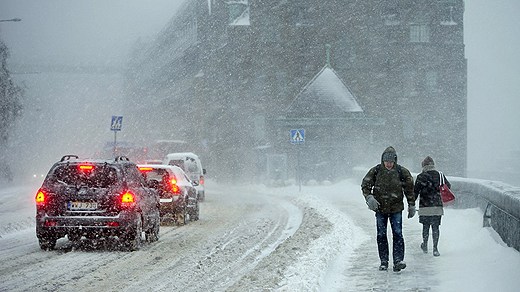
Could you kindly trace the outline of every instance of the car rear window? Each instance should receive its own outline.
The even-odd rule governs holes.
[[[185,162],[186,166],[185,172],[186,171],[191,173],[195,173],[199,172],[197,164],[195,161],[191,161],[189,160]]]
[[[184,160],[170,160],[169,163],[169,165],[172,165],[177,166],[184,170],[185,170]]]
[[[56,168],[50,178],[53,181],[55,181],[69,185],[85,185],[90,187],[107,188],[115,184],[118,180],[118,174],[117,169],[106,165],[91,165],[92,169],[82,169],[77,163],[72,165],[61,165]]]
[[[146,173],[146,176],[147,180],[156,180],[160,182],[163,178],[168,179],[168,174],[166,170],[162,169],[154,169]]]

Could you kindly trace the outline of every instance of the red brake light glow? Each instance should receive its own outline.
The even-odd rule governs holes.
[[[89,171],[93,170],[94,166],[89,164],[81,164],[83,165],[79,165],[78,168],[83,171]]]
[[[106,225],[108,227],[118,227],[120,226],[119,222],[111,221],[109,222],[107,222]]]
[[[44,224],[45,227],[53,227],[58,226],[57,222],[52,220],[46,220]]]
[[[135,195],[130,192],[126,192],[121,195],[121,204],[124,206],[131,206],[135,204]]]
[[[201,175],[199,179],[199,183],[200,185],[204,185],[204,176]]]
[[[178,194],[180,193],[180,189],[177,184],[177,181],[175,177],[173,177],[170,181],[172,191],[174,194]]]
[[[45,203],[45,199],[46,197],[44,192],[41,189],[37,192],[35,200],[38,205],[43,205]]]
[[[148,172],[153,170],[153,168],[151,167],[139,167],[139,170],[142,172]]]

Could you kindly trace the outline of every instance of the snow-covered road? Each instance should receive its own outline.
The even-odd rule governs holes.
[[[436,258],[419,250],[421,226],[416,217],[404,222],[407,268],[400,273],[377,271],[378,263],[373,213],[366,208],[356,180],[322,186],[304,186],[300,193],[298,187],[270,188],[263,186],[230,186],[208,181],[206,200],[201,206],[201,219],[182,227],[162,226],[158,242],[144,245],[138,252],[123,252],[118,250],[115,242],[104,242],[95,247],[81,244],[75,245],[65,239],[59,240],[56,251],[44,252],[39,249],[34,229],[34,209],[33,198],[38,186],[16,187],[0,187],[0,291],[274,291],[517,291],[520,281],[517,275],[520,270],[520,253],[504,245],[496,233],[491,229],[482,227],[482,212],[477,209],[460,210],[447,209],[441,226],[440,257]]]

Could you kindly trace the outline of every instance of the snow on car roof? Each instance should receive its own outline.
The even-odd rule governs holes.
[[[139,164],[136,166],[141,167],[148,167],[158,169],[166,169],[179,170],[183,172],[184,172],[180,167],[173,165],[155,164]]]
[[[177,153],[171,153],[167,154],[167,157],[170,158],[181,158],[190,157],[197,158],[199,157],[195,154],[191,152],[179,152]]]

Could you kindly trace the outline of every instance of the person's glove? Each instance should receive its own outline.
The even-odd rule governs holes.
[[[366,204],[367,204],[369,209],[373,211],[377,211],[380,204],[379,203],[374,197],[373,195],[368,195],[366,198]]]
[[[414,217],[414,216],[416,212],[416,210],[415,205],[409,205],[408,208],[408,218],[410,218]]]

